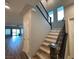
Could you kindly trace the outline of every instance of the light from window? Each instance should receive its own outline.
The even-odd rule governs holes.
[[[5,29],[5,35],[11,35],[11,29]]]
[[[16,29],[12,29],[12,35],[15,36],[17,32]]]
[[[12,29],[12,35],[15,36],[19,36],[20,32],[20,29]]]
[[[20,34],[20,30],[18,28],[17,30],[17,34],[15,35],[19,35]]]
[[[57,9],[58,21],[63,20],[64,16],[64,7],[62,6],[58,8]]]
[[[23,29],[21,29],[21,33],[23,36]]]
[[[51,22],[53,22],[54,18],[53,11],[51,11],[50,10],[49,15],[51,18]],[[50,23],[50,18],[49,21]]]

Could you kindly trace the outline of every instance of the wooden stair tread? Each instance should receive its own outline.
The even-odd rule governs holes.
[[[50,39],[45,39],[46,42],[55,43],[56,43],[56,40]]]
[[[41,46],[40,49],[48,54],[50,54],[50,50],[47,49]]]
[[[36,52],[37,56],[39,56],[40,59],[45,59],[41,53],[37,52],[37,54]]]
[[[49,35],[45,38],[50,38],[57,39],[58,36],[53,36]]]
[[[54,34],[54,32],[59,33],[61,31],[59,30],[52,30],[49,32],[53,32]]]
[[[41,43],[46,46],[48,46],[50,43],[45,42]]]
[[[58,33],[48,33],[48,35],[54,36],[58,36],[60,34]]]
[[[31,58],[32,59],[40,59],[38,55],[36,55]]]
[[[50,54],[46,54],[46,53],[40,50],[37,52],[41,55],[42,59],[50,59]],[[41,58],[40,57],[40,59],[41,59]]]

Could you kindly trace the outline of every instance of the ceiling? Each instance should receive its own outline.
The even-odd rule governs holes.
[[[7,2],[7,4],[10,8],[10,10],[6,9],[5,10],[5,25],[18,25],[16,24],[22,25],[22,20],[23,22],[22,17],[24,9],[26,10],[27,9],[30,7],[32,7],[35,3],[39,1],[40,0],[5,0],[5,5]]]
[[[8,3],[8,6],[10,6],[10,10],[5,9],[5,24],[8,25],[13,25],[20,24],[21,26],[23,19],[22,21],[22,16],[23,12],[27,10],[28,8],[32,7],[38,2],[40,1],[38,0],[6,0],[4,1]],[[41,0],[43,4],[46,8],[47,10],[51,10],[51,9],[56,7],[60,5],[62,5],[66,6],[74,2],[74,0],[47,0],[47,3],[46,0]]]
[[[53,9],[61,5],[66,6],[70,5],[70,4],[74,3],[74,0],[46,0],[48,1],[44,0],[41,0],[41,1],[46,9],[49,10]]]
[[[6,1],[11,8],[9,11],[9,12],[20,13],[23,9],[24,7],[28,5],[27,9],[29,6],[33,6],[34,4],[35,3],[39,0],[5,0],[5,3]],[[6,9],[6,11],[7,11],[7,10]]]

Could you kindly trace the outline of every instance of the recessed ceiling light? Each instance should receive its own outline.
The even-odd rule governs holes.
[[[6,10],[7,9],[9,9],[11,8],[7,5],[5,5]]]

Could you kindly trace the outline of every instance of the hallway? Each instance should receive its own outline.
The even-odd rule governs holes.
[[[9,50],[10,52],[15,53],[15,52],[17,53],[20,52],[21,49],[22,48],[22,42],[23,42],[23,40],[21,36],[12,36],[12,37],[8,37],[8,38],[6,38],[6,40],[5,40],[6,50]],[[17,51],[19,51],[17,52]]]
[[[67,58],[65,58],[65,51],[68,50],[69,46],[66,50],[66,40],[69,40],[67,39],[68,27],[68,23],[66,23],[69,17],[70,18],[75,16],[72,16],[75,14],[73,13],[74,5],[73,0],[37,0],[39,1],[35,0],[5,0],[5,28],[5,55],[6,59],[26,59],[30,58],[35,59],[58,59],[58,58],[62,59],[67,59],[69,55],[70,57],[70,55],[66,53],[67,57]],[[74,57],[72,55],[71,59]],[[7,5],[8,8],[6,8]]]
[[[20,58],[18,56],[22,53],[22,48],[23,40],[22,36],[13,36],[11,37],[7,37],[5,40],[5,50],[6,54],[5,52],[6,58],[7,59],[13,59],[11,58],[16,59],[16,56],[18,57],[17,59]]]

